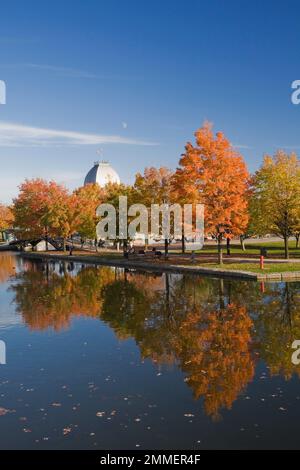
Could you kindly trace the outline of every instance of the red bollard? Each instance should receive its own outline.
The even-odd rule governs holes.
[[[260,269],[264,269],[264,256],[260,256]]]

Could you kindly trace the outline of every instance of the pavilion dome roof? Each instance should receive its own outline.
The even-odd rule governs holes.
[[[98,183],[102,187],[109,183],[115,183],[120,184],[120,179],[118,174],[112,167],[109,162],[104,161],[100,162],[95,162],[94,165],[87,174],[84,181],[84,185],[92,183]]]

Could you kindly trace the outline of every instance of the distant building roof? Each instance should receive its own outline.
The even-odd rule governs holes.
[[[84,181],[84,185],[92,183],[98,183],[102,187],[109,183],[115,183],[120,184],[120,179],[117,173],[108,162],[103,161],[101,162],[95,162],[94,165],[87,174]]]

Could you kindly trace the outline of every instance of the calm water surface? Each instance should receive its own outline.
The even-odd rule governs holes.
[[[258,283],[209,279],[193,276],[129,272],[108,267],[83,266],[79,264],[29,262],[9,253],[0,253],[0,339],[6,342],[8,364],[0,366],[0,449],[162,449],[269,448],[300,448],[300,367],[291,363],[291,343],[300,337],[300,283],[278,283],[262,285]]]

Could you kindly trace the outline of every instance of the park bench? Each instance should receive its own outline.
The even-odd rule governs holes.
[[[140,250],[136,253],[127,253],[127,259],[142,260],[148,260],[155,261],[161,259],[162,255],[162,252],[160,251],[150,251]]]

